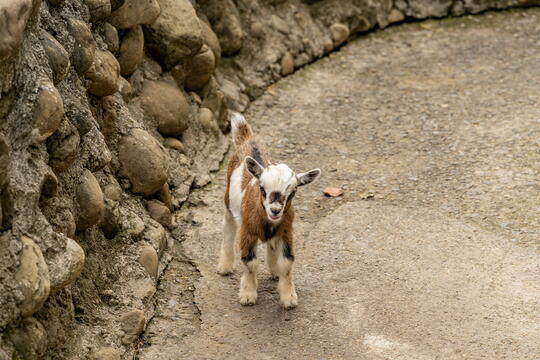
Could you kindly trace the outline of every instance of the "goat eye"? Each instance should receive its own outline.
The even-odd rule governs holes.
[[[260,190],[263,197],[266,197],[266,192],[265,190],[261,185]]]

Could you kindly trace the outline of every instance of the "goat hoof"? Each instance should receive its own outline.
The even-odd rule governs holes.
[[[240,304],[244,306],[250,306],[256,304],[257,299],[257,295],[256,293],[254,294],[241,294],[240,297]]]
[[[217,273],[223,276],[227,276],[233,273],[233,267],[226,266],[220,265],[217,269]]]
[[[284,308],[288,310],[297,307],[298,303],[297,296],[295,293],[291,294],[291,295],[281,299],[281,302]]]

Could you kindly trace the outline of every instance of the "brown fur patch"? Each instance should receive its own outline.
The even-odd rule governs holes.
[[[267,241],[265,234],[265,226],[268,222],[267,216],[263,204],[263,199],[260,192],[259,186],[250,184],[253,178],[247,169],[244,169],[242,181],[241,185],[241,189],[245,191],[241,207],[242,224],[239,231],[241,257],[248,257],[252,248],[257,245],[258,240]],[[264,165],[268,164],[268,159],[263,147],[252,139],[253,135],[251,128],[247,125],[248,130],[240,130],[246,126],[240,127],[237,131],[235,139],[237,146],[228,163],[227,176],[227,183],[224,198],[225,205],[229,208],[230,199],[229,198],[231,176],[235,169],[240,166],[247,156],[252,156],[253,149],[256,148],[257,152],[258,161],[262,161]],[[294,208],[289,200],[286,205],[281,223],[276,226],[275,236],[281,237],[290,250],[291,255],[293,255],[293,234]]]
[[[234,141],[236,146],[238,147],[244,144],[249,140],[253,138],[253,133],[251,127],[247,122],[244,122],[239,124],[238,129],[237,127],[234,131]]]

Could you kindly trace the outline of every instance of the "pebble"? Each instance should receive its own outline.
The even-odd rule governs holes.
[[[339,23],[336,23],[332,25],[330,29],[334,47],[336,47],[340,45],[346,41],[349,36],[350,32],[350,31],[347,25]]]
[[[323,192],[326,196],[333,197],[338,197],[342,195],[343,195],[343,190],[342,190],[339,188],[332,187],[328,187],[324,189]]]

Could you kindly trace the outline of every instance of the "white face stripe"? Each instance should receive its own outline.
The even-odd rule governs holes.
[[[268,217],[277,216],[276,220],[271,221],[281,221],[281,217],[285,208],[285,201],[294,190],[298,184],[295,173],[285,164],[273,164],[266,167],[260,177],[260,184],[264,189],[266,193],[263,203]],[[270,203],[270,199],[272,192],[277,192],[281,194],[281,202],[273,201],[275,202]]]
[[[268,194],[275,191],[280,192],[285,195],[287,195],[286,192],[295,186],[297,181],[296,180],[295,174],[287,165],[283,164],[278,164],[276,165],[270,165],[265,169],[260,178],[260,182]]]

